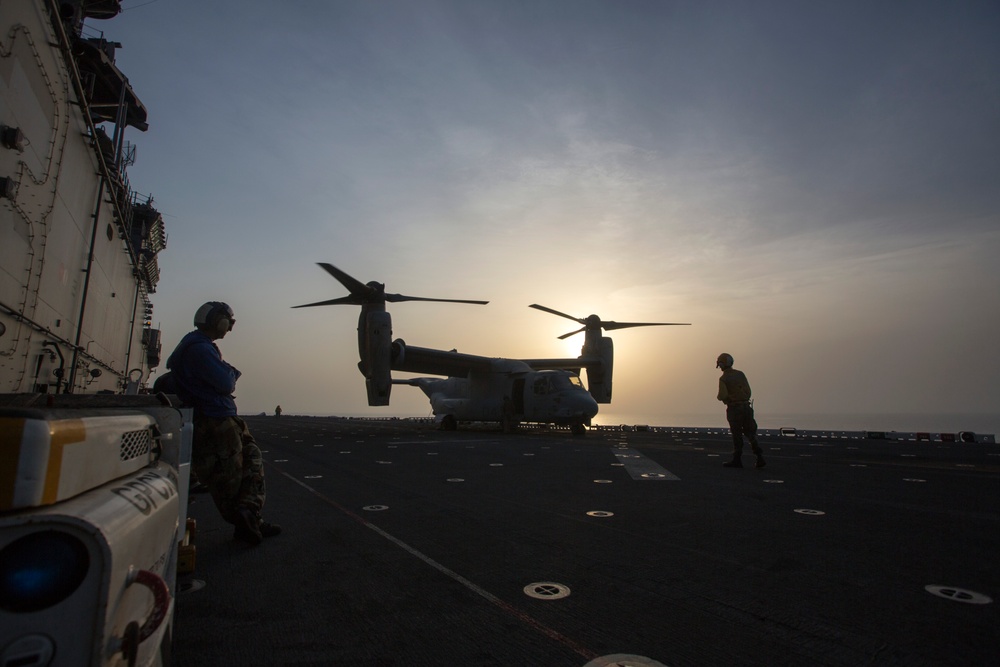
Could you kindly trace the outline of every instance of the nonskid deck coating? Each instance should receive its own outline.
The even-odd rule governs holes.
[[[174,651],[177,665],[585,665],[623,654],[665,665],[993,664],[1000,655],[998,603],[1000,579],[993,565],[1000,539],[1000,450],[995,444],[764,437],[767,468],[722,469],[730,444],[725,434],[595,431],[582,438],[534,430],[509,435],[483,430],[439,431],[414,423],[285,417],[248,420],[264,452],[269,490],[266,519],[283,524],[286,532],[253,549],[236,544],[206,495],[196,495],[190,512],[198,521],[196,580],[206,585],[178,596]],[[632,450],[678,479],[665,483],[632,475],[616,454]],[[571,592],[550,599],[525,593],[537,584],[555,584]]]

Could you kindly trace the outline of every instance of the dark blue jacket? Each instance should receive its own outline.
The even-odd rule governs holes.
[[[233,394],[236,382],[242,373],[222,359],[220,351],[211,338],[200,331],[196,330],[185,335],[167,360],[167,368],[171,370],[175,380],[178,394],[185,404],[194,408],[196,416],[218,417],[237,416],[237,410]]]

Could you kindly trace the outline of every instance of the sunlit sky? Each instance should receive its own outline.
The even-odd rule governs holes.
[[[726,350],[751,380],[762,425],[770,415],[821,414],[836,420],[853,413],[987,413],[1000,431],[1000,271],[1000,6],[995,2],[684,2],[624,0],[261,1],[133,0],[116,19],[88,24],[123,44],[116,60],[149,111],[149,132],[126,135],[139,149],[129,176],[136,191],[153,194],[170,234],[153,303],[167,358],[205,300],[224,300],[235,308],[238,324],[221,345],[224,357],[243,372],[236,394],[241,411],[322,414],[426,415],[429,403],[416,387],[395,386],[390,408],[369,408],[356,360],[357,307],[290,308],[347,294],[316,262],[330,262],[362,281],[381,280],[389,291],[419,296],[491,300],[488,306],[411,303],[390,305],[394,335],[413,345],[504,357],[577,356],[583,336],[558,341],[575,323],[526,307],[535,302],[582,318],[594,312],[606,320],[688,322],[692,325],[615,331],[615,398],[601,412],[659,425],[707,414],[723,425],[714,358]]]

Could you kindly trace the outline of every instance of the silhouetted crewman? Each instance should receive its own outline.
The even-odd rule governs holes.
[[[744,373],[733,368],[734,358],[726,352],[718,355],[716,367],[722,369],[722,375],[719,380],[718,400],[725,404],[727,420],[730,426],[734,448],[732,460],[723,464],[725,467],[742,468],[743,435],[746,436],[756,457],[755,468],[763,468],[766,464],[756,437],[757,428],[751,398],[751,388]]]
[[[195,330],[184,336],[166,362],[176,383],[177,393],[185,404],[194,408],[194,423],[192,467],[199,481],[206,485],[223,518],[235,526],[234,538],[252,545],[280,532],[279,526],[260,520],[266,494],[261,453],[245,422],[238,415],[233,393],[241,372],[223,360],[215,341],[223,338],[232,330],[235,320],[233,309],[223,302],[212,301],[201,305],[194,317]]]

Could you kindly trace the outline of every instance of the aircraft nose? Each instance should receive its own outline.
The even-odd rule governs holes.
[[[596,400],[588,393],[584,393],[576,397],[576,401],[579,412],[584,416],[588,418],[591,418],[597,415],[599,409]]]

